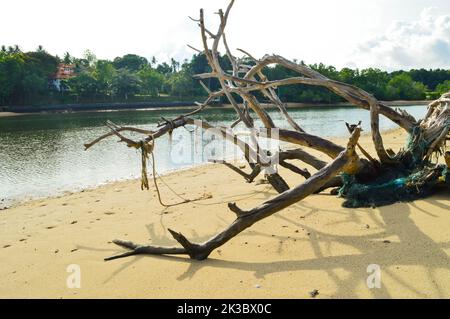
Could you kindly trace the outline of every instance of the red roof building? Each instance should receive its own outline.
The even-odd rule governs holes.
[[[76,68],[75,64],[68,64],[60,63],[58,66],[57,71],[54,76],[49,82],[50,87],[60,92],[68,91],[70,89],[65,85],[63,80],[66,80],[76,76],[75,69]]]
[[[59,64],[57,72],[55,76],[55,79],[58,80],[64,79],[68,79],[74,76],[75,76],[75,65],[73,64],[66,64],[60,63],[62,64]]]

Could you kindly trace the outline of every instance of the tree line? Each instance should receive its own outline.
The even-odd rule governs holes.
[[[169,62],[158,62],[154,57],[150,59],[133,54],[129,54],[110,60],[99,59],[88,49],[80,59],[67,53],[61,58],[50,54],[41,46],[31,52],[22,52],[19,46],[8,47],[2,46],[0,52],[0,105],[35,105],[77,103],[163,101],[192,101],[207,96],[206,90],[192,77],[194,74],[207,73],[211,71],[204,54],[195,54],[191,59],[180,62],[173,59]],[[338,71],[335,67],[322,64],[312,64],[311,68],[332,79],[355,85],[373,94],[380,100],[415,100],[432,99],[450,90],[450,70],[439,69],[433,70],[416,70],[388,72],[376,68],[360,69],[344,68]],[[333,103],[342,102],[341,98],[325,89],[300,85],[278,88],[279,97],[286,102],[315,103]],[[58,89],[52,82],[60,63],[74,65],[75,76],[61,81]],[[273,66],[263,70],[269,79],[275,80],[297,75],[281,66]],[[203,80],[205,85],[212,91],[218,90],[220,85],[216,79]],[[225,56],[220,56],[219,60],[225,71],[233,69]],[[252,65],[253,61],[249,60],[246,64]],[[224,97],[220,102],[227,103]]]

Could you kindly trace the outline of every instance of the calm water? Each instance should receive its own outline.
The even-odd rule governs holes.
[[[63,191],[71,191],[94,186],[107,182],[140,177],[140,154],[135,150],[129,149],[123,144],[118,144],[116,138],[111,138],[84,152],[83,144],[109,131],[105,124],[108,119],[118,124],[149,129],[154,129],[161,117],[172,118],[184,112],[180,110],[157,111],[148,110],[140,111],[31,115],[15,117],[0,118],[0,200],[4,199],[3,203],[26,198],[32,198],[55,195]],[[362,119],[365,130],[369,130],[369,112],[352,107],[315,107],[303,109],[290,110],[291,115],[305,129],[310,133],[322,136],[343,136],[347,134],[344,122],[356,123]],[[158,139],[156,156],[157,168],[160,173],[191,166],[189,152],[181,152],[169,147],[169,136]],[[235,118],[234,110],[212,109],[203,113],[201,118],[211,123],[229,125]],[[409,106],[405,108],[418,119],[426,113],[426,106]],[[174,144],[191,136],[187,130],[179,129],[174,137]],[[270,111],[272,117],[280,127],[286,127],[278,112]],[[390,121],[382,118],[380,124],[382,130],[396,127]]]

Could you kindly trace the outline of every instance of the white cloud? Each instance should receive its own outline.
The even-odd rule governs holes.
[[[388,28],[384,35],[372,38],[360,44],[351,57],[352,63],[362,67],[375,66],[390,70],[394,69],[429,68],[450,68],[450,15],[442,14],[435,8],[432,7],[423,9],[418,20],[409,22],[403,21],[396,21]]]

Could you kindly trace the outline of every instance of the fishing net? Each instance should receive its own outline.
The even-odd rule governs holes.
[[[402,168],[392,168],[386,169],[373,181],[366,183],[360,183],[354,175],[343,174],[342,177],[344,184],[340,191],[340,195],[345,199],[343,206],[348,208],[371,207],[378,207],[392,204],[398,202],[405,202],[412,201],[429,196],[435,193],[437,184],[444,184],[450,187],[450,170],[444,165],[430,167],[425,167],[420,170],[412,171]]]
[[[407,154],[410,156],[405,156],[406,161],[403,161],[403,164],[408,167],[412,167],[423,164],[424,156],[426,153],[430,144],[423,136],[422,131],[419,126],[418,126],[413,129],[413,131],[409,134],[406,145],[406,149],[403,152],[403,154]]]
[[[380,168],[378,176],[374,179],[366,182],[359,180],[357,176],[345,174],[342,174],[343,186],[338,194],[345,199],[343,206],[351,208],[366,207],[378,207],[392,204],[398,202],[405,202],[412,201],[429,196],[435,193],[438,184],[450,187],[450,171],[446,165],[441,165],[431,164],[426,158],[426,154],[430,144],[423,136],[420,127],[416,127],[411,133],[407,141],[405,149],[400,152],[400,162],[395,165],[386,165]]]

